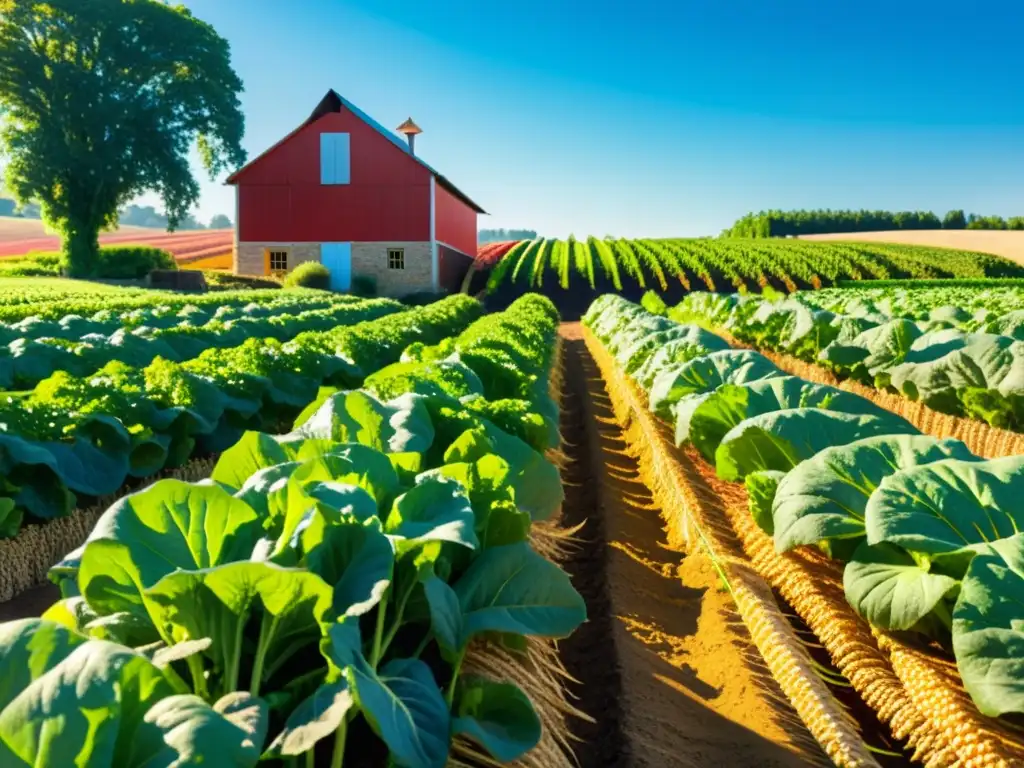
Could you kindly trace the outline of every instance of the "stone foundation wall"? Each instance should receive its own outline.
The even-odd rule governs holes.
[[[260,276],[265,274],[265,260],[264,255],[266,250],[283,250],[288,252],[288,268],[289,272],[299,264],[308,261],[320,261],[320,243],[265,243],[239,242],[235,248],[233,263],[233,270],[235,274]]]
[[[420,291],[430,291],[432,287],[431,249],[429,242],[353,242],[352,247],[352,275],[372,278],[376,283],[378,295],[396,297]],[[404,269],[391,269],[388,265],[387,251],[391,248],[402,248],[404,252]]]
[[[359,276],[374,279],[378,295],[397,297],[416,292],[432,290],[431,246],[429,242],[352,242],[351,247],[351,270],[353,278]],[[304,261],[321,261],[320,243],[264,243],[242,242],[237,245],[233,259],[233,269],[236,274],[249,275],[263,275],[265,267],[265,250],[283,250],[288,252],[288,266],[289,272]],[[387,252],[392,248],[404,249],[404,269],[389,269]]]

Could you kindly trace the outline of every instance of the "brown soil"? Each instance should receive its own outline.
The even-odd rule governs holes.
[[[48,583],[31,588],[11,600],[0,604],[0,622],[39,616],[60,599],[60,591],[52,584]]]
[[[908,231],[842,233],[803,236],[799,239],[816,240],[830,240],[906,244],[947,248],[993,254],[1024,265],[1024,232],[1015,231],[979,230],[914,230]]]
[[[575,690],[580,708],[594,716],[596,723],[579,723],[575,730],[582,742],[577,753],[582,768],[602,766],[766,766],[802,766],[827,763],[802,724],[758,665],[756,653],[709,561],[701,554],[688,555],[668,547],[660,516],[628,455],[611,413],[600,376],[579,335],[579,324],[565,324],[562,328],[566,381],[562,428],[571,464],[565,470],[566,491],[565,524],[583,524],[579,550],[567,567],[587,601],[590,621],[562,646],[564,662],[580,683]]]

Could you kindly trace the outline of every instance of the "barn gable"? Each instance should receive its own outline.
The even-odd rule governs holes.
[[[414,153],[411,146],[332,90],[300,126],[227,179],[236,189],[237,217],[234,271],[244,274],[282,274],[305,261],[322,261],[331,271],[332,289],[349,290],[356,276],[374,280],[379,293],[387,295],[456,288],[476,253],[476,218],[482,209]]]

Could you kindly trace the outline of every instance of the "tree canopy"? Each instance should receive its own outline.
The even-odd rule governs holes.
[[[39,201],[44,218],[62,235],[64,254],[70,274],[88,276],[96,263],[99,230],[116,224],[121,207],[142,193],[155,190],[162,198],[169,225],[173,228],[186,217],[199,198],[199,187],[189,168],[189,150],[196,145],[203,165],[212,177],[245,163],[241,142],[245,125],[238,98],[243,84],[231,67],[229,45],[211,26],[195,18],[188,9],[151,0],[0,0],[0,149],[8,156],[6,186],[20,203]]]
[[[531,240],[537,238],[537,232],[533,230],[521,229],[480,229],[478,232],[478,243],[513,240]]]

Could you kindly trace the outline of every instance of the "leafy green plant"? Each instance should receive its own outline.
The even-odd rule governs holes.
[[[0,671],[14,664],[20,677],[40,674],[42,663],[6,649],[4,630],[19,639],[37,624],[57,640],[10,647],[49,649],[79,644],[101,650],[93,654],[99,674],[131,683],[124,669],[147,675],[147,699],[131,702],[148,721],[197,724],[176,740],[165,736],[168,752],[233,766],[253,766],[258,759],[278,764],[297,758],[339,766],[368,743],[349,746],[349,733],[373,734],[396,764],[427,768],[446,765],[453,735],[466,736],[497,761],[514,761],[539,742],[542,726],[530,700],[513,684],[462,671],[475,640],[485,638],[519,649],[528,637],[565,638],[586,618],[585,604],[563,571],[530,548],[530,525],[556,511],[562,496],[557,469],[539,452],[446,393],[417,394],[416,372],[430,360],[383,379],[406,382],[408,390],[387,402],[363,390],[326,392],[320,404],[301,415],[289,435],[248,432],[220,457],[209,482],[193,484],[167,479],[122,499],[104,513],[86,542],[50,572],[66,596],[33,625],[0,625]],[[548,377],[555,312],[549,303],[530,297],[508,311],[506,333],[527,317],[547,318],[546,332],[514,340],[523,365]],[[84,723],[79,699],[67,696],[58,708],[0,707],[0,743],[17,743],[12,735],[45,728],[50,713]],[[150,729],[143,734],[91,719],[143,756],[161,733]],[[497,341],[500,323],[493,321],[457,336],[454,345]],[[135,753],[102,756],[90,754],[90,765],[138,765]],[[219,736],[223,741],[215,759],[204,752]]]
[[[681,362],[662,354],[665,335],[687,336],[686,326],[673,331],[664,320],[616,296],[605,296],[594,302],[583,321],[651,397],[651,408],[668,422],[675,418],[677,442],[694,445],[724,480],[745,482],[752,518],[772,538],[779,553],[810,545],[843,565],[845,595],[851,607],[872,625],[883,630],[917,633],[951,650],[965,686],[981,713],[992,716],[1024,711],[1024,645],[1020,591],[1024,586],[1024,521],[1018,500],[1024,491],[1024,456],[982,460],[958,441],[921,436],[910,424],[855,394],[772,372],[770,363],[752,352],[714,351],[714,343],[690,347]],[[973,372],[1006,362],[991,350],[1009,349],[1005,341],[971,348],[962,330],[951,329],[918,335],[929,343],[907,342],[903,320],[884,320],[867,330],[845,329],[836,338],[852,349],[851,339],[871,339],[870,348],[850,358],[869,371],[893,359],[913,362],[914,355],[939,361],[960,353],[959,367]],[[815,326],[814,311],[785,301],[773,306],[758,300],[693,295],[674,316],[727,317],[735,326],[776,339],[800,336],[799,329]],[[934,387],[945,385],[955,373],[917,360],[928,376],[906,375]],[[989,322],[957,307],[930,313],[934,321]],[[859,307],[865,315],[879,312],[876,305]],[[732,383],[749,375],[755,380]]]
[[[307,261],[300,264],[287,274],[283,284],[287,288],[299,287],[326,290],[330,289],[330,270],[321,263],[313,261]]]
[[[341,325],[345,314],[332,314],[328,324],[333,330],[303,332],[286,342],[254,338],[232,348],[209,348],[181,364],[159,357],[139,368],[114,360],[85,377],[59,372],[40,382],[31,394],[0,406],[0,421],[6,428],[0,436],[7,458],[0,498],[11,499],[26,519],[48,520],[69,513],[76,494],[100,496],[114,492],[129,477],[146,477],[168,466],[180,466],[197,447],[218,452],[237,442],[247,427],[289,420],[317,397],[321,385],[358,386],[368,373],[399,359],[404,346],[414,341],[436,342],[471,323],[483,311],[477,301],[460,295],[424,308],[395,312],[401,305],[383,300],[343,303],[349,325]]]
[[[373,297],[377,295],[377,285],[376,281],[373,277],[364,275],[354,275],[351,280],[351,293],[356,296],[367,297]]]
[[[170,253],[159,248],[137,245],[126,245],[122,246],[104,246],[99,249],[94,271],[94,277],[114,279],[135,279],[144,277],[153,270],[177,270],[177,263]]]

